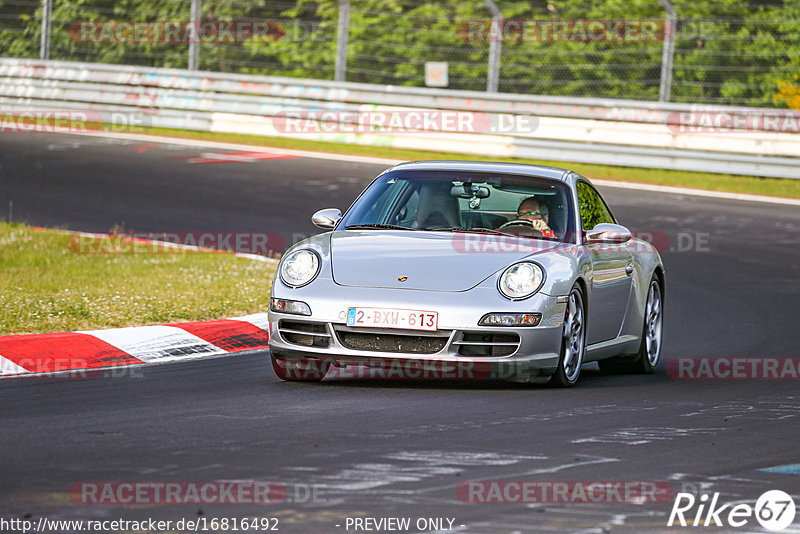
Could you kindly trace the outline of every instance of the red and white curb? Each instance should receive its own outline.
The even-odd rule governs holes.
[[[0,377],[46,373],[169,362],[215,356],[247,351],[264,350],[268,348],[269,332],[267,314],[261,313],[247,316],[221,320],[76,332],[0,336]]]

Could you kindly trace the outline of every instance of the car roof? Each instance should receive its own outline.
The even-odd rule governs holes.
[[[511,174],[532,176],[553,179],[566,182],[572,171],[561,168],[548,166],[516,163],[475,161],[446,160],[440,161],[433,160],[429,161],[417,161],[400,163],[387,170],[439,170],[470,171]]]

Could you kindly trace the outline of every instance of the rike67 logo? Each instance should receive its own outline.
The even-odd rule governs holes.
[[[796,510],[794,501],[790,495],[780,490],[771,490],[762,494],[757,500],[754,507],[748,503],[728,503],[723,505],[719,504],[719,492],[714,493],[712,497],[705,493],[696,498],[694,494],[681,492],[677,494],[667,525],[672,526],[691,527],[726,526],[738,528],[746,526],[754,519],[764,528],[771,531],[780,531],[785,529],[794,522]]]

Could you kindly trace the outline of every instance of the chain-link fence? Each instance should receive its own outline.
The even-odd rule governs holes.
[[[181,68],[411,86],[435,85],[484,92],[487,88],[510,93],[784,107],[799,107],[800,43],[796,40],[800,21],[800,1],[772,0],[765,2],[674,0],[643,0],[588,2],[581,0],[415,0],[120,0],[0,0],[0,54],[7,56]],[[676,12],[676,19],[667,20],[671,4]]]

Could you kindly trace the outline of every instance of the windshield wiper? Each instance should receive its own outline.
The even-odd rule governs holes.
[[[552,237],[541,235],[534,235],[518,234],[485,228],[474,228],[470,229],[466,228],[454,227],[452,228],[447,228],[431,230],[432,231],[436,231],[460,233],[483,233],[488,234],[508,236],[516,238],[535,239],[540,239],[559,242],[561,241],[556,237]]]
[[[453,228],[432,229],[429,231],[455,232],[453,233],[483,233],[497,235],[509,236],[516,237],[514,234],[486,228],[471,228],[451,227]]]
[[[382,229],[401,230],[405,230],[412,231],[415,229],[397,225],[387,224],[374,224],[357,224],[345,226],[347,230],[366,229]]]

